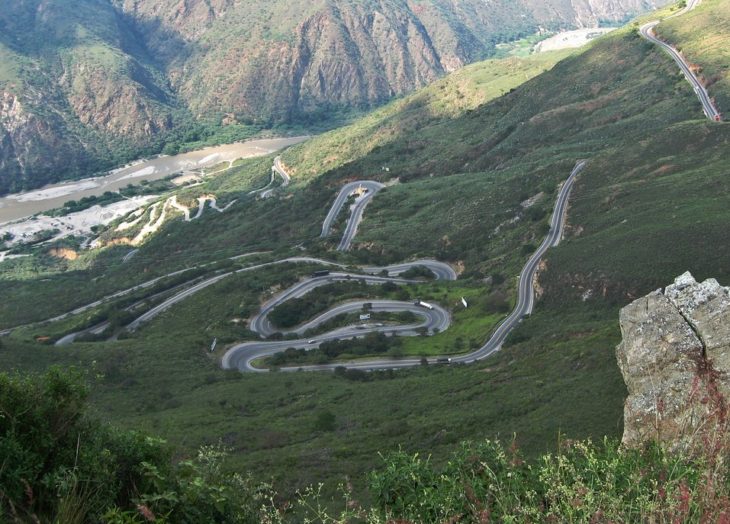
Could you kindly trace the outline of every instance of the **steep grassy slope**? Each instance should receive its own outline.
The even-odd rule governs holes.
[[[0,304],[0,327],[7,327],[34,320],[40,320],[113,292],[116,286],[126,286],[215,257],[232,256],[250,249],[289,247],[294,243],[316,238],[327,207],[336,189],[329,184],[316,186],[306,193],[298,194],[286,207],[271,200],[258,202],[246,193],[251,187],[260,187],[268,180],[271,158],[248,161],[239,169],[208,182],[203,190],[195,189],[186,193],[197,196],[201,191],[214,193],[229,201],[238,197],[243,205],[235,205],[225,218],[204,215],[200,222],[186,224],[175,222],[168,226],[163,237],[152,239],[129,264],[120,264],[120,254],[129,250],[125,247],[86,255],[71,264],[44,257],[34,260],[20,259],[6,264],[0,276],[5,282],[5,292],[9,300]],[[341,134],[347,137],[346,141],[339,140],[336,132],[315,141],[287,167],[297,174],[296,185],[303,179],[311,181],[317,165],[328,167],[339,164],[329,158],[350,158],[363,155],[391,135],[401,133],[403,128],[417,130],[424,126],[447,122],[482,104],[503,94],[552,66],[568,53],[546,53],[523,60],[510,59],[474,64],[403,100],[397,101],[359,121]],[[59,275],[54,292],[69,299],[63,303],[46,299],[48,286],[34,278],[40,276]],[[21,301],[33,307],[18,309],[12,305]],[[96,280],[94,286],[81,285],[90,277]],[[181,201],[189,196],[181,195]]]
[[[730,112],[730,51],[727,45],[727,37],[730,32],[730,3],[726,0],[704,0],[699,7],[681,18],[667,21],[659,27],[658,34],[667,41],[679,47],[689,62],[695,65],[711,95],[716,100],[721,112]]]
[[[129,24],[104,0],[86,0],[78,3],[59,2],[11,2],[0,13],[0,94],[2,101],[0,112],[0,193],[38,185],[49,180],[89,173],[102,165],[128,158],[132,149],[141,150],[150,137],[172,126],[170,92],[143,48],[139,46]]]
[[[459,439],[517,435],[517,442],[530,453],[552,448],[559,430],[571,438],[620,434],[624,391],[613,352],[618,339],[617,310],[634,296],[643,295],[689,268],[700,278],[713,275],[726,285],[730,282],[726,161],[730,126],[706,122],[694,95],[669,58],[627,29],[606,38],[496,100],[439,108],[439,100],[460,100],[451,82],[400,103],[362,122],[286,152],[286,166],[297,170],[294,187],[266,201],[245,200],[228,215],[212,215],[195,224],[173,222],[124,267],[119,261],[125,250],[116,247],[87,262],[92,269],[56,276],[49,282],[8,277],[8,303],[24,298],[40,309],[53,289],[70,301],[87,292],[84,283],[96,277],[101,286],[136,280],[188,263],[265,247],[279,249],[271,257],[292,253],[327,254],[328,243],[316,239],[326,208],[343,181],[364,176],[401,180],[377,196],[367,211],[357,239],[358,249],[342,261],[400,259],[420,255],[435,256],[464,266],[463,276],[454,286],[434,290],[437,297],[464,290],[483,297],[509,293],[530,247],[544,235],[544,214],[551,206],[556,187],[579,157],[590,160],[574,191],[568,218],[571,229],[562,245],[549,253],[539,280],[543,293],[533,316],[521,324],[499,355],[471,367],[434,366],[402,372],[367,375],[275,374],[256,376],[220,372],[208,350],[214,336],[223,344],[251,336],[240,323],[268,292],[312,271],[310,267],[286,267],[225,281],[177,306],[129,339],[103,343],[81,343],[62,349],[32,343],[34,335],[48,334],[48,328],[30,328],[2,341],[1,361],[5,367],[41,368],[51,362],[78,363],[100,374],[94,400],[103,415],[131,426],[149,428],[186,447],[222,439],[237,451],[230,466],[273,476],[286,491],[324,478],[335,481],[372,469],[376,450],[397,448],[434,454],[438,462]],[[204,188],[229,198],[238,197],[268,175],[269,161],[258,160]],[[446,332],[422,344],[452,350],[458,342]],[[41,257],[11,262],[19,267],[45,263]],[[541,192],[545,195],[526,211],[520,203]],[[60,268],[49,263],[49,275]]]

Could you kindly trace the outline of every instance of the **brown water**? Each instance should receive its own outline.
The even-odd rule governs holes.
[[[8,195],[0,199],[0,224],[30,216],[41,212],[60,207],[69,200],[78,200],[84,197],[100,195],[107,191],[116,191],[130,184],[138,184],[144,180],[157,180],[178,172],[195,170],[238,159],[266,155],[303,141],[310,137],[300,137],[263,139],[211,147],[173,156],[166,156],[138,162],[115,170],[104,176],[46,186],[40,189],[27,192]]]

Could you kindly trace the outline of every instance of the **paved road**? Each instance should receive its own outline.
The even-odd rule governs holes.
[[[289,257],[287,258],[248,267],[214,276],[192,286],[174,295],[142,315],[127,326],[128,331],[135,331],[144,323],[151,320],[174,305],[199,292],[208,287],[213,285],[230,276],[241,273],[249,272],[268,267],[289,263],[303,263],[316,264],[343,269],[344,265],[335,262],[317,258],[307,257]],[[377,274],[383,271],[388,271],[392,268],[395,273],[403,273],[408,267],[423,266],[427,267],[433,271],[437,278],[443,278],[447,280],[452,280],[456,278],[456,273],[446,263],[430,260],[420,260],[409,263],[382,267],[370,267],[366,269]],[[353,275],[353,277],[375,279],[366,275]],[[317,279],[307,279],[304,283]]]
[[[350,247],[362,217],[365,208],[379,190],[386,186],[378,182],[365,180],[348,183],[339,192],[323,223],[321,237],[322,238],[329,236],[333,224],[347,200],[353,193],[359,189],[366,190],[366,192],[358,197],[355,201],[352,207],[350,216],[347,222],[344,234],[337,247],[337,251],[347,251]]]
[[[399,312],[408,311],[424,319],[418,324],[393,326],[365,325],[344,327],[314,338],[269,342],[249,342],[237,345],[227,351],[222,360],[222,366],[226,369],[237,369],[247,372],[264,372],[269,370],[254,367],[252,362],[258,359],[276,354],[289,348],[302,349],[311,349],[317,347],[324,341],[350,339],[354,337],[364,337],[367,333],[382,332],[390,335],[417,336],[419,329],[445,331],[450,325],[450,315],[446,310],[435,304],[432,310],[417,306],[409,302],[378,300],[367,301],[363,300],[344,303],[332,309],[309,322],[296,331],[300,332],[315,327],[338,315],[352,312],[361,311],[364,303],[371,303],[373,312]],[[313,369],[332,369],[336,366],[309,366]],[[285,368],[286,372],[300,368]],[[368,369],[376,367],[376,364],[369,364]],[[394,367],[390,361],[387,367]],[[347,367],[356,367],[354,364]],[[418,365],[420,360],[414,362]]]
[[[640,34],[647,40],[659,46],[669,54],[677,64],[692,87],[701,103],[704,113],[710,120],[717,121],[721,120],[721,116],[718,110],[713,103],[706,89],[697,77],[691,70],[688,64],[682,56],[675,48],[656,37],[654,29],[660,24],[661,20],[656,20],[643,25],[640,29]],[[683,9],[665,19],[669,19],[684,14],[698,6],[701,0],[690,0]]]
[[[365,273],[377,275],[386,270],[389,276],[398,276],[417,266],[422,266],[428,268],[435,276],[437,280],[447,280],[452,281],[457,279],[457,274],[453,267],[445,263],[429,259],[422,259],[403,263],[390,265],[383,267],[367,267],[359,268]]]
[[[261,198],[269,198],[277,188],[271,187],[275,180],[277,173],[282,179],[282,183],[281,187],[285,187],[289,185],[291,179],[287,172],[283,168],[281,161],[281,156],[276,156],[271,171],[271,177],[269,183],[262,188],[251,191],[247,194],[252,195],[261,193]]]
[[[133,249],[124,256],[122,260],[123,263],[126,263],[134,257],[139,251],[139,249]]]
[[[265,338],[281,330],[274,327],[268,317],[273,310],[289,300],[302,297],[316,288],[338,282],[353,282],[360,281],[372,285],[382,284],[389,282],[400,284],[416,283],[418,281],[396,278],[398,277],[386,277],[339,272],[334,272],[325,276],[308,278],[298,283],[272,298],[263,305],[260,310],[252,319],[250,325],[250,330]],[[297,328],[283,333],[286,334],[302,334],[309,329],[316,327],[323,322],[338,314],[330,315],[326,313],[317,321],[312,321]]]
[[[526,316],[532,313],[534,305],[534,278],[540,261],[549,248],[557,246],[562,238],[566,212],[570,194],[576,177],[584,168],[587,162],[579,161],[560,190],[554,209],[548,234],[536,251],[530,258],[520,274],[518,288],[518,300],[516,306],[510,314],[498,327],[487,342],[480,348],[469,354],[452,359],[453,362],[467,363],[484,358],[499,350],[509,334],[519,323]]]
[[[121,291],[108,295],[88,304],[78,307],[73,310],[45,320],[24,325],[17,326],[0,331],[0,336],[8,335],[17,329],[35,324],[44,324],[59,321],[74,315],[81,314],[115,299],[123,297],[137,291],[151,287],[160,281],[164,279],[172,277],[197,269],[203,268],[219,262],[220,260],[176,271],[163,275]],[[230,260],[235,260],[261,254],[265,252],[252,252],[227,258]]]
[[[450,363],[470,363],[485,358],[498,351],[511,331],[515,328],[524,317],[532,312],[534,305],[534,279],[538,264],[549,248],[558,245],[562,237],[568,201],[576,177],[585,167],[586,161],[579,161],[559,191],[551,220],[549,233],[524,267],[519,278],[517,304],[508,317],[500,324],[486,343],[473,352],[448,359]],[[340,332],[333,332],[316,338],[315,344],[305,340],[274,342],[250,342],[234,346],[226,352],[222,360],[222,366],[226,369],[238,369],[243,372],[258,371],[267,371],[252,366],[251,362],[264,356],[269,356],[290,347],[301,348],[316,348],[322,341],[350,337],[350,333],[344,335]],[[421,358],[407,359],[374,359],[314,366],[307,366],[282,368],[282,371],[317,371],[332,370],[338,367],[363,370],[390,369],[397,369],[421,365]],[[432,364],[442,362],[445,357],[434,357],[426,360]],[[313,322],[309,322],[308,327],[314,327]],[[376,268],[367,268],[375,272]],[[398,334],[405,335],[410,333],[405,332]],[[405,307],[408,303],[400,303]],[[365,335],[361,329],[360,334]]]

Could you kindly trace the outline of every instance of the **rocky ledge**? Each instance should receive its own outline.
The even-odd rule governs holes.
[[[727,433],[726,399],[730,398],[730,288],[721,286],[714,278],[698,284],[690,273],[685,273],[664,290],[658,290],[621,309],[620,321],[623,340],[617,348],[617,359],[629,393],[625,404],[623,444],[628,447],[640,447],[654,440],[675,451],[688,451],[709,445],[709,441]]]

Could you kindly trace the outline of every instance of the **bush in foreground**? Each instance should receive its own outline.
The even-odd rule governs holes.
[[[366,507],[356,501],[350,487],[343,487],[343,501],[323,500],[321,488],[308,488],[295,504],[275,507],[270,486],[255,483],[252,479],[224,471],[225,451],[218,447],[204,447],[191,459],[174,463],[171,450],[163,441],[135,432],[121,432],[101,424],[85,414],[87,391],[79,374],[53,369],[41,376],[0,375],[0,522],[33,522],[129,524],[154,523],[258,523],[280,524],[284,522],[398,524],[434,523],[541,522],[609,523],[650,522],[661,523],[706,522],[730,524],[730,455],[727,435],[716,435],[715,444],[692,456],[666,452],[656,445],[643,450],[628,450],[609,440],[599,443],[563,441],[556,452],[527,463],[513,446],[506,448],[498,442],[465,443],[443,464],[435,464],[431,459],[399,451],[382,456],[383,466],[368,476],[373,505]],[[332,512],[335,504],[342,504],[342,512]]]
[[[463,444],[445,465],[436,466],[430,459],[400,451],[383,457],[384,466],[370,475],[370,489],[375,505],[367,510],[359,506],[346,490],[345,509],[334,517],[318,502],[316,490],[309,490],[304,499],[309,515],[308,522],[429,523],[486,523],[493,522],[536,523],[540,522],[609,523],[653,522],[657,523],[712,522],[730,523],[730,479],[725,468],[718,469],[716,457],[685,458],[654,447],[641,451],[621,449],[617,442],[607,440],[598,446],[590,442],[563,442],[557,454],[545,454],[534,464],[524,461],[514,447],[507,449],[497,442],[488,441],[476,444]]]
[[[269,520],[271,501],[268,486],[255,486],[250,479],[222,471],[225,452],[215,447],[202,448],[194,459],[176,463],[172,462],[172,452],[164,442],[136,432],[124,432],[109,428],[86,415],[87,389],[78,373],[52,369],[42,376],[0,375],[0,522],[56,522],[60,524],[93,523],[127,524],[152,521],[160,523],[261,523]]]

